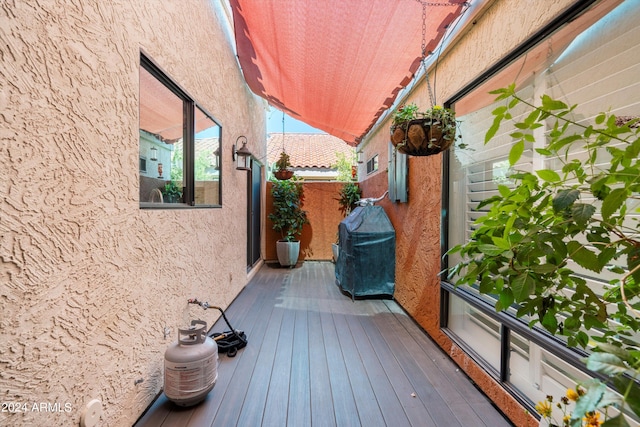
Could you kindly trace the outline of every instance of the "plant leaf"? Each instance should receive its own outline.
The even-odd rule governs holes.
[[[525,145],[523,141],[519,141],[513,145],[511,149],[509,154],[509,158],[510,166],[511,166],[515,165],[522,155],[524,151]]]
[[[493,243],[498,247],[504,250],[509,250],[511,247],[509,241],[503,238],[494,236],[492,239]]]
[[[555,312],[549,311],[544,315],[544,316],[541,323],[549,332],[554,333],[556,332],[558,327],[558,323],[555,314]]]
[[[590,370],[608,375],[614,375],[626,372],[628,369],[623,360],[614,354],[599,352],[597,352],[592,354],[588,357],[586,366]]]
[[[572,205],[578,198],[580,194],[579,190],[563,190],[558,193],[554,198],[552,203],[554,211],[557,212],[561,211]]]
[[[601,427],[630,427],[630,426],[623,415],[619,414],[614,417],[607,419],[602,425],[601,423]]]
[[[617,376],[613,378],[613,381],[619,391],[624,392],[629,391],[627,398],[625,402],[629,407],[636,415],[640,417],[640,385],[636,382],[626,377],[622,376]]]
[[[494,120],[491,126],[485,135],[485,144],[487,144],[495,135],[499,129],[503,116],[502,114],[498,114],[494,119]]]
[[[604,395],[606,391],[606,385],[597,380],[590,380],[583,384],[587,389],[587,392],[579,398],[572,413],[571,422],[571,426],[580,426],[582,420],[586,413],[594,411],[599,407]],[[580,423],[576,423],[578,420]]]
[[[571,241],[566,244],[568,249],[570,258],[583,267],[592,271],[597,272],[601,271],[600,263],[596,254],[583,246],[583,245],[576,241]]]
[[[629,196],[627,188],[616,188],[609,193],[605,198],[602,205],[602,214],[604,219],[607,220],[616,212]]]
[[[575,203],[572,207],[571,212],[572,210],[572,216],[575,222],[580,225],[584,226],[594,214],[596,210],[595,206],[587,204],[579,203]]]
[[[544,169],[540,170],[535,171],[542,180],[549,182],[559,182],[561,179],[558,173],[552,170],[548,169]]]
[[[545,110],[551,110],[568,109],[567,104],[561,101],[552,99],[551,97],[545,94],[541,97],[542,103],[542,109]]]
[[[492,244],[480,244],[479,243],[478,248],[484,254],[493,256],[500,255],[503,251],[504,253],[504,249]]]
[[[514,302],[514,298],[512,293],[510,289],[506,288],[501,291],[499,295],[499,300],[496,304],[496,310],[499,311],[508,309],[513,303]]]
[[[519,275],[511,282],[511,286],[515,300],[519,302],[524,300],[530,295],[535,294],[535,280],[526,272]]]
[[[558,268],[556,265],[550,264],[541,264],[539,265],[535,265],[531,266],[532,271],[539,274],[546,274],[550,273],[554,271]]]

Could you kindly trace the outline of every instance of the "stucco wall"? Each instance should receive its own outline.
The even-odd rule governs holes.
[[[344,183],[340,182],[304,182],[304,203],[303,208],[307,213],[309,224],[304,226],[300,239],[301,246],[299,260],[332,260],[332,254],[331,244],[336,242],[339,222],[344,218],[338,200],[340,191]],[[277,261],[276,243],[281,237],[279,233],[273,230],[273,223],[266,218],[272,211],[271,183],[267,182],[265,211],[266,238],[265,261]]]
[[[405,204],[393,204],[386,200],[380,203],[388,214],[396,231],[396,283],[395,298],[430,335],[518,426],[537,425],[536,421],[478,365],[440,330],[440,281],[437,274],[440,270],[442,155],[427,157],[411,157],[408,161],[408,181],[409,201]],[[532,0],[525,3],[515,0],[497,0],[488,4],[465,29],[462,35],[452,47],[441,56],[437,70],[436,100],[440,105],[486,69],[495,63],[573,3],[573,0]],[[359,149],[363,150],[365,160],[378,153],[380,157],[380,171],[362,181],[363,197],[376,197],[387,188],[387,166],[390,120],[386,120],[366,136]],[[406,104],[414,102],[423,110],[430,106],[427,85],[423,82],[401,103]],[[364,165],[359,172],[362,177]]]
[[[219,22],[222,12],[213,9],[218,2],[169,0],[121,0],[99,1],[44,0],[38,2],[7,0],[0,7],[0,191],[0,401],[25,403],[24,413],[0,413],[0,425],[77,426],[86,403],[99,398],[103,411],[101,426],[131,425],[156,396],[162,385],[163,352],[176,337],[177,328],[198,317],[211,322],[217,318],[216,311],[187,306],[187,298],[196,297],[226,307],[246,283],[246,172],[235,171],[230,158],[231,146],[240,133],[249,139],[249,148],[259,159],[265,156],[264,104],[248,92],[236,63],[230,41]],[[138,186],[138,67],[141,48],[222,124],[223,207],[219,209],[178,210],[140,210]],[[35,412],[32,405],[44,403],[45,412]]]

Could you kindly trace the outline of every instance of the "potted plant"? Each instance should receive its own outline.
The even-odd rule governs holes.
[[[286,180],[290,179],[293,175],[293,171],[288,168],[291,167],[290,161],[290,157],[287,153],[283,151],[280,155],[279,159],[275,163],[276,168],[274,174],[275,177],[279,180]]]
[[[273,181],[271,189],[271,193],[273,201],[273,211],[268,216],[269,220],[273,222],[273,229],[280,232],[282,238],[277,242],[277,254],[279,262],[282,266],[289,266],[293,267],[297,262],[300,250],[300,242],[295,238],[301,235],[302,231],[304,225],[309,223],[306,211],[302,209],[304,192],[303,186],[301,182],[294,180],[284,180],[280,181]]]
[[[180,202],[182,195],[181,191],[174,181],[168,181],[165,185],[161,190],[163,196],[163,200],[168,203],[176,203]]]
[[[390,130],[392,143],[397,150],[408,155],[419,156],[427,156],[439,153],[449,148],[455,142],[457,125],[455,114],[451,109],[435,106],[421,113],[414,103],[401,107],[395,112]]]
[[[356,203],[360,200],[362,192],[361,188],[355,182],[346,182],[339,191],[339,196],[338,201],[340,206],[340,210],[345,217],[349,215],[356,205]],[[336,232],[336,242],[332,244],[332,249],[334,260],[337,261],[339,253],[339,234]]]

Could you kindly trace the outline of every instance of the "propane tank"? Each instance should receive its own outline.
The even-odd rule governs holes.
[[[217,343],[206,335],[206,322],[199,320],[193,320],[189,329],[178,329],[178,339],[165,352],[164,392],[168,399],[180,406],[192,406],[202,401],[213,388],[217,379],[218,355]]]

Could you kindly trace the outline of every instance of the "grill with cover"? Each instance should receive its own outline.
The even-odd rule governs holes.
[[[335,268],[336,282],[342,291],[350,294],[352,298],[361,297],[393,297],[395,283],[395,231],[387,215],[381,206],[368,205],[355,208],[339,225],[339,253]]]

